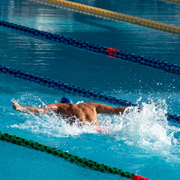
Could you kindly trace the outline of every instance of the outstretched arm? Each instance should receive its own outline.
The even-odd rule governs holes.
[[[92,105],[96,108],[97,113],[108,114],[117,114],[117,115],[121,113],[122,114],[123,114],[126,108],[129,108],[127,107],[116,107],[110,106],[103,104],[93,103],[89,103]]]
[[[89,103],[92,105],[96,108],[97,113],[108,114],[117,114],[117,115],[121,113],[122,115],[128,107],[116,107],[110,106],[103,104],[93,103]],[[142,111],[143,107],[144,106],[138,106],[138,112]],[[129,113],[128,109],[126,112],[127,113]],[[152,102],[148,103],[148,104],[152,104],[150,103]],[[156,106],[157,106],[156,102],[155,105]]]
[[[14,101],[12,101],[13,105],[13,108],[18,111],[25,113],[27,113],[31,112],[35,114],[40,114],[40,113],[44,114],[50,112],[50,110],[55,111],[53,112],[57,112],[58,108],[56,105],[52,104],[46,105],[48,106],[37,107],[21,106],[17,103]]]

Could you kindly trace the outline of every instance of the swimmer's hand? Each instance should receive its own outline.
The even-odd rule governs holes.
[[[17,102],[13,101],[12,100],[13,106],[13,108],[17,111],[22,111],[23,109]]]

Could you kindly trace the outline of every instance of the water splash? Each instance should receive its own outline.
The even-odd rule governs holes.
[[[160,100],[156,103],[158,104],[156,107],[155,103],[150,104],[142,103],[143,107],[142,111],[139,112],[139,108],[135,107],[129,108],[130,113],[126,114],[125,112],[121,117],[116,115],[111,119],[106,116],[102,119],[99,117],[104,125],[109,126],[110,132],[110,136],[114,138],[118,141],[122,141],[126,144],[133,146],[139,147],[159,155],[161,155],[169,159],[177,158],[179,151],[179,139],[175,138],[176,134],[180,134],[180,128],[177,126],[172,126],[167,120],[166,113],[167,115],[167,105],[165,100]]]
[[[65,137],[79,135],[83,133],[97,133],[97,132],[94,127],[92,127],[88,122],[85,126],[81,127],[78,126],[78,123],[74,123],[73,125],[68,124],[68,119],[63,119],[61,115],[58,115],[53,112],[50,109],[50,113],[46,114],[44,114],[34,115],[33,113],[29,112],[28,114],[24,114],[25,118],[26,118],[25,122],[17,124],[11,125],[12,128],[17,128],[31,131],[32,132],[38,134],[42,134],[53,137]],[[39,99],[43,106],[46,106],[46,104]]]
[[[142,103],[143,109],[139,112],[138,107],[131,107],[125,112],[129,111],[129,113],[125,113],[122,115],[98,115],[99,125],[106,128],[109,131],[107,135],[111,138],[114,138],[118,141],[122,141],[128,145],[137,146],[142,148],[160,152],[165,155],[170,154],[172,149],[178,147],[179,141],[174,135],[180,132],[180,128],[173,126],[169,125],[166,115],[167,111],[167,106],[165,100],[159,100],[156,107],[154,102],[150,104]],[[80,135],[84,133],[97,133],[97,129],[89,124],[82,127],[78,127],[77,124],[71,125],[67,124],[65,119],[51,112],[51,114],[41,115],[25,114],[26,118],[25,122],[17,124],[11,125],[12,128],[26,129],[34,133],[43,134],[48,136],[57,137],[66,137]]]

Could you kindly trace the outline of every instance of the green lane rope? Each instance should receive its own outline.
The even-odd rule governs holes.
[[[4,141],[21,146],[36,150],[48,153],[54,155],[54,156],[62,158],[72,163],[74,163],[82,167],[84,167],[93,170],[99,171],[105,173],[115,174],[119,175],[123,177],[134,179],[140,178],[140,180],[148,180],[148,179],[120,169],[113,167],[100,163],[84,158],[71,154],[62,150],[58,150],[58,149],[47,146],[34,141],[19,137],[15,135],[13,135],[6,133],[2,134],[0,130],[0,140]]]

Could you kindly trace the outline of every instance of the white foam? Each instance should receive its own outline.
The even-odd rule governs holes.
[[[158,106],[156,107],[154,103],[150,104],[143,103],[142,105],[144,106],[142,111],[138,112],[138,107],[129,108],[130,113],[121,115],[98,115],[99,123],[100,125],[109,129],[108,137],[114,138],[118,141],[124,141],[124,143],[143,148],[147,148],[153,150],[158,151],[167,155],[173,147],[177,146],[178,141],[174,136],[174,134],[180,131],[179,127],[171,126],[169,125],[166,116],[167,110],[167,106],[165,101],[160,100],[157,102]],[[49,136],[58,137],[65,137],[79,135],[83,133],[97,133],[94,127],[93,127],[88,124],[82,127],[78,127],[76,123],[72,126],[66,123],[66,120],[64,120],[59,116],[53,113],[50,115],[29,115],[25,114],[27,120],[23,123],[15,124],[10,127],[24,129],[40,134],[44,134]]]
[[[179,144],[178,140],[174,136],[174,134],[180,132],[180,128],[173,126],[169,125],[166,115],[167,111],[167,106],[165,101],[158,101],[158,107],[154,103],[148,104],[143,103],[143,110],[139,112],[138,107],[130,108],[130,113],[121,116],[117,116],[117,115],[113,117],[114,120],[109,121],[109,117],[106,117],[106,124],[108,124],[110,128],[110,136],[114,138],[119,141],[124,141],[124,143],[134,146],[160,153],[162,155],[169,156],[169,154],[173,154],[173,151],[177,150],[178,144]]]
[[[60,115],[56,115],[55,113],[51,112],[50,114],[40,115],[35,115],[31,113],[30,114],[26,114],[24,115],[28,118],[27,119],[24,123],[21,123],[12,125],[10,126],[14,128],[25,129],[31,131],[34,133],[42,134],[46,134],[47,136],[58,137],[66,137],[74,135],[79,135],[83,133],[94,133],[96,132],[94,128],[87,123],[87,125],[83,127],[79,127],[75,122],[72,126],[65,122],[67,122],[67,119],[63,119]]]

